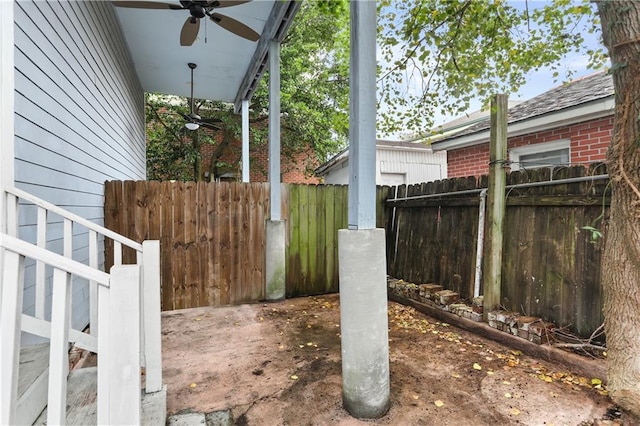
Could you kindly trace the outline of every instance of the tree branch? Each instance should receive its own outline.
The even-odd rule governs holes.
[[[145,104],[152,110],[152,111],[158,122],[174,137],[177,142],[179,142],[183,139],[178,135],[176,134],[172,128],[170,128],[160,116],[158,111],[152,104],[148,103]]]

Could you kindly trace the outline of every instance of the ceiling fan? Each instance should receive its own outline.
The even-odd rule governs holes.
[[[200,127],[208,128],[212,130],[221,130],[221,128],[211,123],[219,123],[223,121],[217,118],[207,119],[202,119],[200,115],[196,114],[194,111],[194,102],[193,89],[194,83],[193,74],[194,70],[198,65],[194,63],[188,63],[188,67],[190,68],[191,72],[191,85],[190,108],[190,114],[178,113],[183,117],[185,121],[185,127],[189,130],[193,131],[198,129]]]
[[[169,3],[163,3],[147,1],[113,1],[114,6],[131,8],[150,9],[187,10],[191,13],[186,20],[182,28],[180,36],[180,46],[191,46],[194,42],[198,34],[200,26],[200,19],[207,16],[215,23],[225,29],[239,36],[252,41],[256,41],[260,38],[260,34],[241,22],[231,17],[214,12],[215,9],[234,6],[250,2],[252,0],[180,0],[180,5]]]

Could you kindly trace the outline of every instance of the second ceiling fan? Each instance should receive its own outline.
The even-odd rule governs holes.
[[[194,63],[187,63],[191,71],[191,95],[189,101],[190,110],[189,114],[179,113],[185,119],[185,128],[192,131],[197,129],[203,127],[216,131],[220,130],[222,128],[212,123],[220,123],[223,121],[217,118],[204,119],[195,112],[194,103],[194,75],[193,77],[194,70],[198,66]]]
[[[214,12],[215,9],[234,6],[250,2],[252,0],[180,0],[180,5],[169,3],[164,3],[145,1],[113,1],[114,6],[121,7],[148,9],[188,10],[190,15],[185,22],[182,28],[180,36],[180,46],[191,46],[196,39],[199,32],[200,24],[200,19],[207,17],[213,22],[232,33],[251,41],[257,41],[261,35],[245,24],[231,17],[218,13]]]

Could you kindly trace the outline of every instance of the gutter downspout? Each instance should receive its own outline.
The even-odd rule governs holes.
[[[478,219],[478,233],[477,238],[476,261],[474,287],[474,298],[480,296],[480,286],[482,275],[482,265],[483,257],[484,239],[485,217],[487,191],[487,187],[480,192],[479,216]]]

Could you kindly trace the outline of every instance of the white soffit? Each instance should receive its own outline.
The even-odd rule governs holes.
[[[198,65],[194,72],[194,96],[198,98],[234,102],[248,70],[255,69],[256,51],[263,41],[249,41],[226,30],[206,18],[201,19],[200,29],[198,37],[192,46],[180,47],[180,32],[185,21],[190,15],[188,10],[152,9],[139,9],[113,6],[118,17],[141,84],[146,92],[154,92],[188,97],[190,93],[190,70],[187,65],[190,61]],[[215,9],[216,12],[238,20],[247,25],[264,37],[271,38],[277,35],[273,29],[281,27],[282,22],[270,22],[274,9],[290,7],[290,1],[277,1],[255,0],[250,2],[234,6]],[[170,3],[180,6],[180,2],[168,0],[158,3]]]

